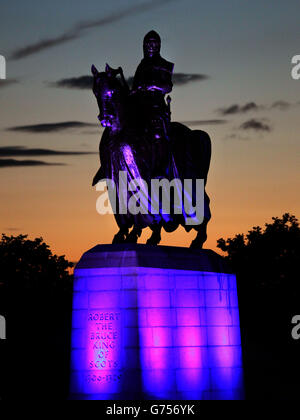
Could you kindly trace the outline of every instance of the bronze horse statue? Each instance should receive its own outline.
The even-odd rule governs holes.
[[[101,166],[93,180],[93,185],[104,179],[114,180],[117,187],[117,195],[122,194],[118,181],[120,171],[126,172],[129,182],[139,177],[149,183],[154,179],[159,180],[166,179],[170,180],[177,179],[183,181],[188,178],[193,181],[201,179],[206,184],[211,156],[211,141],[209,136],[206,132],[199,130],[192,130],[179,122],[170,122],[169,126],[161,125],[163,132],[159,134],[145,123],[146,119],[141,113],[127,84],[121,68],[113,69],[107,65],[104,72],[98,72],[95,66],[91,66],[94,78],[93,91],[96,97],[100,113],[98,117],[102,125],[105,129],[101,139],[99,149]],[[128,212],[124,214],[117,209],[115,217],[119,230],[113,239],[113,243],[120,243],[127,242],[136,243],[144,228],[150,227],[152,234],[146,244],[156,245],[161,241],[161,228],[168,232],[175,231],[181,224],[187,232],[195,228],[197,235],[190,245],[194,248],[201,248],[207,238],[207,225],[211,217],[208,195],[204,191],[204,204],[203,217],[200,224],[187,225],[184,211],[179,214],[174,210],[174,200],[170,200],[170,212],[166,214],[160,210],[158,214],[144,213],[132,214]],[[161,209],[160,198],[155,195],[145,200],[156,201],[157,206]],[[191,196],[191,200],[195,200],[194,187]],[[168,96],[166,108],[170,107],[170,100]],[[130,199],[129,192],[126,200]]]

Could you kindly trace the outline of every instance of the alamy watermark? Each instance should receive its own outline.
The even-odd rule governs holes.
[[[300,338],[300,315],[295,315],[292,320],[292,324],[296,326],[292,328],[292,338],[295,340],[299,340]]]
[[[299,80],[300,78],[300,55],[296,55],[292,58],[291,62],[293,66],[294,65],[291,72],[291,75],[294,80]]]
[[[0,55],[0,79],[6,79],[6,60],[4,56]]]
[[[4,316],[0,315],[0,339],[2,340],[6,339],[6,321]]]
[[[133,178],[128,183],[128,176],[126,171],[119,171],[118,186],[112,179],[103,179],[97,183],[96,190],[101,192],[101,196],[97,199],[96,208],[98,213],[102,215],[109,214],[130,214],[135,215],[139,214],[164,215],[168,215],[172,213],[177,215],[183,214],[186,225],[198,225],[202,223],[204,219],[204,179],[185,179],[182,184],[181,180],[176,178],[172,180],[164,179],[152,179],[150,187],[144,179],[140,178]]]

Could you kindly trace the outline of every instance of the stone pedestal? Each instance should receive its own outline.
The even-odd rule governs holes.
[[[99,245],[84,254],[75,269],[73,306],[71,372],[71,398],[78,399],[122,400],[127,399],[243,399],[243,378],[236,277],[228,272],[221,257],[210,250],[193,251],[185,248],[125,244],[127,245]]]

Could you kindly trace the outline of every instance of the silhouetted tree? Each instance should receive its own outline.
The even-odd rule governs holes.
[[[11,236],[7,236],[3,234],[0,243],[0,275],[1,283],[6,287],[18,289],[18,293],[30,292],[33,293],[42,292],[53,293],[53,292],[70,290],[72,285],[72,277],[69,270],[74,265],[67,261],[64,256],[53,255],[48,245],[44,243],[42,238],[37,238],[33,240],[28,240],[27,235]]]
[[[22,381],[20,398],[46,398],[55,393],[55,398],[66,398],[68,391],[68,381],[71,309],[72,301],[72,277],[70,270],[73,264],[67,261],[64,256],[54,255],[47,244],[40,237],[30,241],[26,235],[12,236],[3,235],[0,244],[0,303],[0,313],[6,316],[7,324],[6,356],[1,358],[5,362],[6,372],[1,374],[2,395],[6,398],[14,398],[17,384],[17,379],[21,370]]]
[[[300,344],[291,338],[291,321],[293,316],[299,313],[299,293],[300,289],[299,268],[300,244],[300,230],[298,222],[295,216],[285,213],[282,218],[272,217],[273,222],[263,227],[255,227],[246,234],[237,234],[234,238],[218,239],[218,247],[227,253],[227,259],[232,269],[237,275],[244,361],[247,396],[251,399],[294,399],[299,397],[299,380],[300,370],[298,360]]]
[[[229,255],[227,258],[232,267],[233,271],[244,281],[250,281],[254,287],[269,288],[297,287],[299,284],[299,276],[295,276],[299,264],[300,248],[300,230],[298,221],[295,216],[285,213],[282,218],[272,217],[273,223],[265,225],[264,229],[258,226],[249,231],[247,235],[239,234],[232,238],[218,240],[218,247]]]

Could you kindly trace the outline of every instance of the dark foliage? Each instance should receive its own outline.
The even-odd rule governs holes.
[[[1,282],[6,286],[18,289],[18,292],[27,292],[31,291],[34,293],[38,290],[52,294],[58,290],[65,291],[70,290],[72,285],[72,277],[68,270],[73,267],[73,264],[67,261],[64,256],[53,255],[47,244],[43,242],[43,238],[37,238],[33,240],[29,240],[26,235],[12,236],[7,236],[3,234],[0,243]]]
[[[9,236],[2,235],[0,243],[0,313],[5,315],[7,323],[7,340],[1,342],[1,359],[3,376],[1,374],[1,396],[5,399],[14,399],[17,391],[18,399],[34,400],[38,398],[66,398],[68,391],[68,382],[70,335],[71,306],[72,300],[72,276],[69,271],[73,264],[68,262],[63,256],[53,255],[48,245],[44,243],[42,237],[30,241],[25,235]]]
[[[299,281],[299,277],[295,277],[296,269],[299,263],[300,249],[300,230],[298,221],[295,216],[285,213],[282,218],[272,217],[273,223],[265,225],[265,230],[258,226],[249,231],[247,235],[239,234],[232,238],[226,240],[222,239],[218,239],[218,247],[228,254],[228,259],[234,271],[238,276],[242,276],[244,281],[252,282],[249,286],[267,289],[286,288],[298,287]]]
[[[247,397],[251,399],[298,399],[300,390],[299,383],[300,371],[298,359],[300,352],[300,340],[296,341],[292,339],[291,333],[292,327],[291,321],[293,316],[300,314],[300,286],[299,271],[300,241],[300,230],[297,218],[287,213],[280,218],[274,217],[272,223],[266,224],[264,228],[255,227],[245,235],[239,234],[226,240],[222,239],[218,240],[218,247],[228,254],[226,258],[237,275],[244,361]]]

